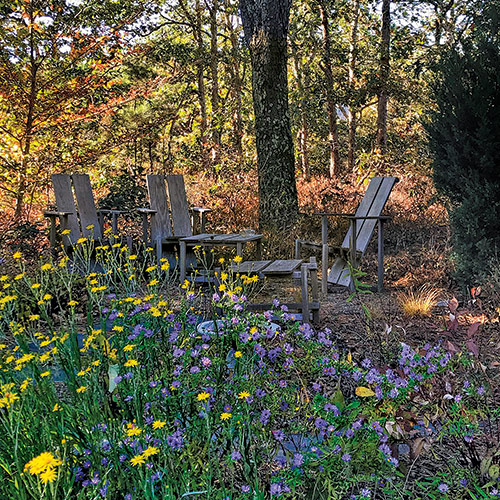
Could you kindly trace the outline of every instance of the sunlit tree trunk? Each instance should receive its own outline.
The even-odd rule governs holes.
[[[259,191],[259,220],[261,227],[272,229],[282,229],[291,225],[297,217],[298,205],[294,163],[294,149],[291,130],[288,99],[287,62],[287,39],[291,0],[240,0],[240,8],[245,36],[250,52],[252,68],[252,83],[258,163]]]
[[[217,164],[219,160],[221,140],[220,125],[219,87],[219,71],[218,67],[219,63],[218,42],[217,32],[218,28],[217,16],[219,7],[219,0],[213,0],[210,9],[210,70],[212,83],[211,94],[211,137],[212,143],[211,148],[212,150],[211,155],[213,163]]]
[[[292,56],[295,80],[296,81],[299,98],[299,103],[300,125],[297,134],[297,142],[299,153],[301,171],[307,180],[310,178],[310,174],[308,148],[308,126],[307,113],[305,103],[306,95],[304,81],[306,77],[303,66],[301,66],[300,57],[300,48],[299,51],[292,41]]]
[[[360,0],[354,0],[352,11],[352,16],[349,46],[349,90],[351,102],[349,107],[348,118],[349,133],[348,146],[348,168],[351,173],[354,169],[355,161],[356,139],[356,100],[355,96],[356,84],[357,41]]]
[[[382,154],[386,153],[387,143],[387,117],[388,95],[388,87],[390,68],[390,0],[383,0],[382,9],[382,27],[381,40],[379,85],[377,115],[377,126],[376,145]]]
[[[338,132],[337,121],[336,107],[333,88],[334,88],[334,81],[331,63],[331,44],[329,24],[329,17],[327,7],[323,1],[319,1],[319,6],[321,18],[323,35],[323,71],[325,76],[326,94],[326,99],[329,130],[329,174],[331,178],[336,178],[340,173],[341,166],[340,161]]]

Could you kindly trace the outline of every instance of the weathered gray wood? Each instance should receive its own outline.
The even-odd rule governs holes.
[[[319,302],[319,297],[318,278],[317,271],[318,269],[315,257],[310,257],[310,263],[308,269],[309,269],[311,286],[311,302]],[[318,324],[320,317],[319,313],[319,309],[317,310],[312,310],[312,315],[313,323]]]
[[[301,265],[302,261],[303,260],[297,259],[291,260],[276,260],[269,265],[269,266],[263,270],[263,275],[271,275],[290,274]]]
[[[156,211],[151,216],[150,237],[152,242],[157,242],[169,237],[173,236],[169,212],[167,195],[165,185],[165,179],[163,175],[147,175],[146,179],[151,211],[152,210]]]
[[[190,213],[186,193],[184,179],[183,175],[167,175],[166,177],[172,217],[174,234],[178,237],[184,237],[191,236],[193,233],[191,224]]]
[[[262,272],[272,261],[270,260],[263,260],[258,261],[245,261],[239,264],[233,263],[231,267],[232,272],[238,272],[242,274],[254,274]]]
[[[302,305],[301,310],[303,317],[303,321],[310,323],[309,298],[309,288],[308,284],[309,266],[306,262],[301,265],[301,295]]]
[[[338,257],[333,264],[328,277],[328,283],[335,284],[342,286],[350,287],[352,282],[350,275],[349,265],[343,257]]]
[[[378,271],[377,290],[379,293],[383,291],[384,275],[384,219],[379,219],[378,224]]]
[[[363,219],[363,217],[377,217],[381,215],[387,201],[397,179],[393,177],[373,177],[355,215],[358,219],[357,224],[356,250],[362,255],[364,254],[372,237],[375,228],[377,224],[377,219]],[[343,242],[342,248],[350,248],[350,229]]]
[[[72,191],[70,175],[64,174],[54,174],[51,176],[55,195],[57,210],[59,211],[68,213],[67,217],[60,217],[61,227],[63,231],[66,229],[70,230],[70,234],[63,236],[63,243],[65,247],[76,243],[81,236],[80,226],[78,221],[77,212]]]
[[[88,238],[101,239],[103,235],[93,195],[89,176],[86,174],[74,174],[71,176],[73,183],[80,220],[82,235]]]

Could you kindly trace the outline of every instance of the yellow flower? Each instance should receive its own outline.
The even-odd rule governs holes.
[[[23,278],[24,277],[24,273],[19,273],[21,274],[16,275],[14,279],[17,280],[19,280]]]
[[[227,412],[223,412],[220,416],[220,419],[224,421],[230,419],[232,416],[232,414]]]
[[[61,406],[57,403],[56,403],[53,408],[52,412],[62,411],[62,410]]]
[[[43,296],[43,300],[47,301],[51,299],[52,299],[52,295],[48,294],[46,294]]]
[[[139,428],[137,427],[131,427],[131,428],[127,430],[127,433],[128,437],[132,437],[140,435],[142,432],[143,431]]]
[[[199,393],[197,396],[198,401],[202,401],[208,399],[210,396],[210,394],[206,392],[201,392],[203,393]]]
[[[224,257],[220,257],[222,258],[219,258],[218,262],[221,264],[223,264],[225,261]]]
[[[73,307],[77,305],[78,303],[78,302],[74,300],[70,300],[72,301],[68,302],[68,306],[71,307]]]
[[[49,468],[54,468],[62,464],[62,461],[54,457],[53,453],[47,452],[43,452],[38,456],[34,458],[25,465],[24,470],[29,472],[31,475],[40,474],[45,471]]]
[[[133,350],[133,348],[137,345],[135,344],[129,344],[125,346],[124,345],[123,351],[125,352],[129,352]]]
[[[77,244],[81,244],[87,241],[87,238],[83,237],[81,239],[80,237],[77,241]]]
[[[150,267],[146,268],[146,272],[150,273],[151,272],[155,270],[157,266],[155,265],[151,265],[153,266],[148,266]]]
[[[112,329],[113,331],[122,332],[124,329],[124,327],[120,325],[114,325]]]
[[[223,281],[227,280],[228,276],[228,274],[224,272],[222,272],[220,277]]]
[[[52,265],[49,263],[47,263],[41,266],[41,270],[44,271],[50,270],[52,269]]]
[[[90,224],[86,226],[86,229],[89,230],[93,229],[95,226],[94,224]]]
[[[55,469],[51,467],[48,467],[45,471],[40,474],[40,479],[42,483],[42,484],[46,484],[48,482],[52,482],[56,479],[57,475],[57,473]]]
[[[42,373],[39,375],[43,378],[48,377],[50,375],[50,371],[46,371]]]
[[[157,420],[153,422],[152,426],[155,430],[163,428],[166,424],[166,422],[165,421]]]
[[[34,283],[31,287],[32,289],[36,289],[40,288],[41,284],[37,283]]]
[[[131,359],[124,364],[125,367],[134,367],[139,365],[139,362],[137,360]]]
[[[156,447],[152,447],[150,446],[143,451],[143,456],[146,458],[150,456],[155,455],[159,453],[159,449]]]
[[[135,260],[137,259],[137,255],[133,254],[128,256],[129,260]]]
[[[168,261],[166,262],[164,262],[161,266],[161,270],[163,271],[167,271],[169,269],[170,265]]]
[[[82,370],[78,372],[77,375],[78,376],[80,377],[85,376],[86,372],[87,371]]]
[[[96,367],[100,365],[100,360],[96,360],[91,363],[91,365]]]
[[[29,316],[29,318],[30,321],[35,321],[39,319],[41,317],[38,315],[33,315],[35,314]]]
[[[238,396],[239,399],[246,399],[250,397],[250,393],[247,392],[247,391],[243,391],[239,393]]]
[[[68,235],[72,232],[71,231],[70,229],[66,229],[62,231],[62,235]]]
[[[17,251],[19,252],[15,252],[13,255],[13,258],[17,260],[17,259],[21,259],[22,257],[22,256],[21,252]]]
[[[224,284],[220,284],[219,289],[219,291],[225,291],[226,289],[226,285]]]
[[[159,280],[157,279],[153,279],[153,281],[152,279],[148,285],[149,286],[153,286],[158,284],[159,282]]]
[[[81,393],[85,392],[87,388],[85,387],[87,386],[81,386],[77,389],[77,393]]]
[[[236,263],[241,263],[243,259],[242,258],[241,256],[237,256],[232,260]]]
[[[145,463],[145,459],[143,455],[142,454],[138,454],[140,455],[137,455],[130,460],[131,464],[135,467],[135,466],[139,465],[139,466]]]
[[[237,351],[234,353],[234,357],[237,358],[239,358],[243,356],[244,355],[240,352],[242,351]]]

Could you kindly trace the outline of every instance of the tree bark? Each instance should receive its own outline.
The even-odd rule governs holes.
[[[258,161],[259,195],[259,223],[262,228],[273,229],[283,229],[290,226],[295,221],[298,211],[298,205],[294,163],[294,150],[289,112],[287,70],[287,39],[291,0],[240,0],[240,9],[246,42],[250,51],[252,70],[252,85]]]
[[[211,36],[210,43],[210,70],[212,83],[211,94],[211,118],[212,160],[215,165],[219,160],[221,140],[220,128],[219,103],[219,83],[218,60],[219,58],[217,42],[217,32],[218,28],[217,17],[219,6],[218,0],[212,0],[212,4],[210,8],[210,32]]]
[[[349,136],[348,145],[348,168],[351,173],[354,169],[355,161],[356,139],[356,99],[355,95],[356,85],[356,79],[355,77],[357,57],[357,39],[359,14],[360,0],[354,0],[352,15],[349,55],[349,89],[351,104],[350,102],[348,117]]]
[[[341,168],[340,159],[336,107],[333,89],[334,81],[331,63],[331,44],[329,24],[329,17],[327,8],[324,1],[320,0],[319,5],[323,34],[323,70],[325,77],[328,123],[329,125],[329,173],[331,179],[338,177]]]
[[[388,86],[390,70],[390,0],[383,0],[382,9],[382,22],[381,43],[380,58],[379,81],[378,101],[377,112],[377,126],[376,145],[382,154],[386,153],[387,143],[387,116],[388,94]]]
[[[304,81],[303,66],[301,68],[299,52],[293,40],[291,44],[292,50],[292,55],[294,72],[299,98],[299,103],[300,125],[297,135],[297,141],[299,152],[301,170],[306,179],[310,179],[310,174],[308,150],[308,126],[307,115],[304,103],[306,98],[304,86]]]
[[[243,154],[242,138],[243,136],[243,123],[241,114],[243,85],[242,78],[240,74],[241,58],[239,42],[234,20],[230,7],[230,2],[226,0],[225,8],[226,20],[225,24],[228,31],[231,48],[231,60],[228,66],[228,70],[231,77],[230,91],[232,100],[232,116],[231,121],[233,133],[232,142],[237,156],[241,161]]]

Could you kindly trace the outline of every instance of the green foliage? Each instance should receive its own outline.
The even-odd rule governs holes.
[[[448,197],[456,258],[457,274],[462,282],[469,283],[487,276],[493,258],[500,247],[500,68],[499,1],[495,0],[485,6],[473,29],[459,45],[449,50],[438,65],[441,77],[434,85],[437,108],[431,115],[431,121],[427,125],[433,159],[435,185],[439,191]]]

